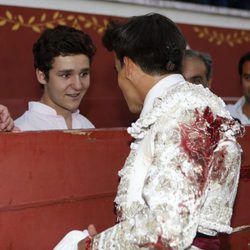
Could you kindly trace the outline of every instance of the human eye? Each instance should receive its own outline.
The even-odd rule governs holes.
[[[70,78],[71,74],[68,72],[61,72],[59,73],[59,77],[60,77],[64,79],[66,79]]]
[[[244,80],[249,81],[250,81],[250,74],[244,74],[243,76]]]
[[[89,75],[89,71],[84,71],[80,73],[80,77],[83,78],[87,77]]]

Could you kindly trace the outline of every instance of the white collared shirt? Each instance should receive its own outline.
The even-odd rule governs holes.
[[[245,125],[249,125],[250,123],[250,118],[249,118],[244,114],[242,109],[244,104],[245,104],[245,97],[243,96],[234,104],[228,104],[226,107],[226,108],[230,113],[230,115],[234,118],[239,119],[242,124]]]
[[[57,115],[56,111],[52,108],[40,102],[28,102],[28,110],[21,116],[15,120],[15,125],[22,131],[26,131],[47,130],[55,130],[68,129],[66,122],[63,116]],[[94,128],[94,125],[85,117],[80,114],[78,109],[76,112],[72,113],[72,129],[83,129]]]

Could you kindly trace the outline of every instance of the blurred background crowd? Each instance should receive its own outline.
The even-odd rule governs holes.
[[[188,3],[192,3],[208,5],[223,7],[235,8],[240,9],[249,10],[250,8],[250,1],[248,0],[187,0],[185,1],[180,1],[183,2]]]

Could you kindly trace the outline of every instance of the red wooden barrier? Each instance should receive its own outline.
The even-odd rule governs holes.
[[[6,133],[0,133],[0,250],[51,250],[67,232],[73,229],[84,229],[90,223],[95,223],[99,231],[114,224],[115,220],[113,201],[118,181],[117,172],[122,166],[129,149],[128,144],[130,138],[124,130],[76,131],[72,133],[66,132],[43,132],[10,134]]]
[[[110,130],[80,131],[72,131],[64,132],[60,131],[44,132],[0,133],[0,246],[0,250],[51,250],[67,232],[74,229],[79,230],[84,229],[90,223],[94,223],[100,231],[114,224],[115,218],[113,202],[118,182],[117,172],[121,168],[129,150],[128,146],[131,139],[124,129],[108,129]],[[233,222],[234,226],[250,223],[250,201],[249,197],[250,187],[250,127],[248,127],[246,136],[239,141],[245,149],[239,190],[236,202]],[[222,236],[223,250],[246,250],[250,239],[250,230],[230,236]]]

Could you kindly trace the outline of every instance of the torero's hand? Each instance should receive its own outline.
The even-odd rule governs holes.
[[[78,250],[87,250],[91,249],[92,237],[94,237],[97,233],[95,226],[92,224],[91,223],[88,227],[88,230],[89,236],[82,240],[78,243]]]

